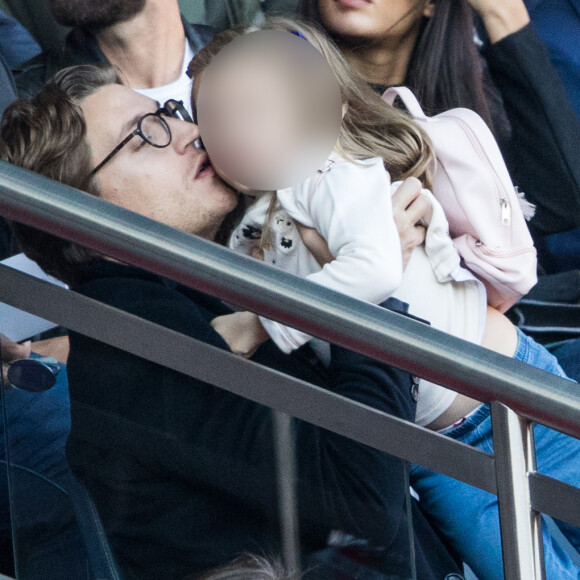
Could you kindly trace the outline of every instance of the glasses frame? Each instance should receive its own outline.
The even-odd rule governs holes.
[[[138,136],[148,144],[160,149],[169,146],[172,140],[172,134],[170,128],[163,115],[188,122],[193,123],[193,120],[183,105],[183,101],[178,101],[170,98],[164,105],[154,112],[146,114],[139,118],[137,123],[137,127],[114,148],[89,174],[91,178],[120,151],[130,142],[133,137]],[[150,117],[158,117],[168,135],[168,141],[165,145],[160,145],[153,142],[144,134],[141,128],[143,121]]]

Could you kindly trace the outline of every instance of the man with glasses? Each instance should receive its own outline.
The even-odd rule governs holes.
[[[72,427],[66,452],[73,471],[92,494],[125,579],[175,579],[226,563],[241,553],[279,554],[280,542],[271,411],[253,402],[71,332],[69,367]],[[205,152],[195,146],[200,134],[197,125],[180,120],[172,103],[162,105],[121,86],[114,71],[85,66],[63,71],[35,100],[14,105],[0,131],[6,146],[1,157],[16,165],[36,171],[187,233],[214,240],[225,218],[237,206],[237,194],[216,175]],[[294,426],[299,477],[298,494],[300,539],[304,557],[325,547],[332,529],[339,529],[364,541],[388,578],[410,578],[408,528],[405,517],[405,467],[400,460],[298,420]],[[43,267],[74,286],[76,291],[224,350],[228,347],[211,326],[211,320],[230,311],[220,300],[24,226],[17,227],[25,248]],[[410,421],[414,415],[414,384],[409,374],[334,346],[330,371],[313,364],[307,350],[287,357],[268,340],[253,356],[253,360]],[[419,578],[430,580],[458,570],[432,534],[418,550]],[[421,549],[437,551],[438,569],[429,568],[433,561]],[[33,136],[28,129],[33,120],[41,125]],[[42,115],[47,106],[58,115]]]

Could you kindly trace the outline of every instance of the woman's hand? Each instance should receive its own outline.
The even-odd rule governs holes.
[[[432,206],[430,200],[421,193],[422,186],[420,181],[413,177],[406,179],[392,196],[393,215],[400,237],[403,261],[403,268],[406,268],[414,249],[424,243],[426,232],[426,228],[430,222],[432,214]]]
[[[212,327],[224,340],[228,345],[233,353],[246,358],[250,358],[255,353],[259,346],[269,338],[260,321],[256,314],[249,312],[237,312],[232,314],[217,317],[211,321]]]
[[[492,45],[505,37],[521,29],[530,22],[530,18],[523,0],[466,0],[479,15],[482,19]]]

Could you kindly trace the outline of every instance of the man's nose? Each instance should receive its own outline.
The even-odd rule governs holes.
[[[199,128],[197,124],[176,119],[170,119],[169,121],[172,138],[172,145],[178,152],[183,153],[185,152],[199,139],[200,135]]]

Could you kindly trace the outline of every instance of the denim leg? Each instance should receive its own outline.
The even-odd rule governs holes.
[[[534,430],[536,449],[537,468],[539,472],[577,487],[580,482],[580,441],[541,425],[535,425]],[[577,377],[580,372],[580,340],[576,339],[565,341],[556,345],[555,352],[551,352],[518,330],[519,336],[518,347],[515,358],[563,377],[577,378],[566,374],[570,368]],[[558,520],[554,520],[575,549],[580,553],[580,529],[569,525]]]
[[[14,546],[17,556],[17,569],[20,577],[32,580],[65,580],[86,578],[87,568],[85,552],[68,492],[72,475],[65,456],[65,447],[70,429],[70,409],[66,369],[63,365],[57,377],[56,384],[48,391],[36,393],[15,389],[5,389],[4,396],[6,411],[6,425],[0,414],[0,535],[7,539],[11,534],[11,516],[14,523]],[[9,468],[12,496],[9,501],[7,483],[7,459],[4,442],[5,433],[7,437],[10,464]]]
[[[496,496],[445,476],[414,465],[411,471],[411,484],[420,496],[421,505],[435,520],[441,530],[466,562],[482,580],[503,580],[503,572],[498,508]],[[580,441],[537,424],[534,428],[538,471],[574,486],[580,482]],[[489,453],[493,452],[491,421],[488,405],[483,405],[463,423],[447,435]],[[564,550],[551,537],[543,522],[543,539],[547,580],[580,579],[580,571]],[[563,377],[567,377],[555,358],[543,347],[518,330],[518,348],[513,358]],[[580,530],[561,522],[556,522],[575,549],[580,552]]]
[[[66,481],[70,474],[65,454],[65,445],[70,429],[70,407],[66,370],[63,364],[54,387],[44,393],[35,393],[14,389],[8,389],[4,392],[7,425],[0,413],[0,535],[10,535],[6,463],[4,439],[5,430],[7,434],[11,462],[61,485]]]
[[[559,363],[569,378],[573,379],[577,382],[580,382],[580,338],[574,338],[546,345],[547,350],[557,358]]]
[[[534,425],[534,432],[538,472],[547,475],[576,487],[580,486],[580,440],[568,436],[541,425]],[[554,520],[568,540],[580,555],[580,529],[558,520]]]
[[[504,580],[503,570],[498,508],[496,496],[448,477],[414,465],[411,471],[411,484],[420,496],[420,503],[435,520],[437,525],[465,561],[473,570],[480,580]],[[542,427],[543,433],[538,434],[540,440],[537,444],[539,471],[558,478],[562,471],[566,472],[564,480],[569,483],[573,480],[578,481],[578,469],[580,458],[580,441],[571,438]],[[543,522],[543,539],[547,580],[579,580],[580,572],[569,556],[551,536]],[[482,406],[479,411],[449,435],[456,439],[487,452],[492,452],[491,420],[488,406]],[[561,528],[572,543],[574,538],[567,529]],[[548,447],[551,453],[546,463],[544,456]],[[562,446],[561,438],[567,439]]]

